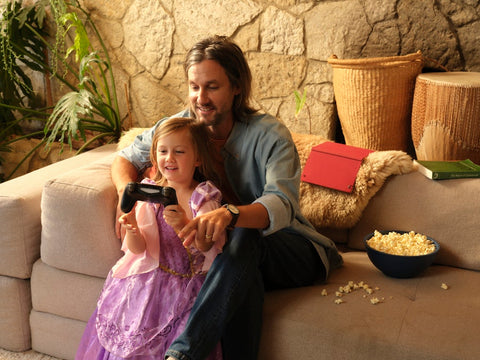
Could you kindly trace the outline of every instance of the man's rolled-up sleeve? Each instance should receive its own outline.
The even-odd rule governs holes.
[[[132,163],[141,174],[144,170],[151,165],[150,158],[150,150],[152,142],[153,135],[155,131],[156,126],[146,130],[142,133],[136,137],[132,144],[123,149],[119,151],[118,155],[124,158]]]
[[[279,196],[272,194],[268,194],[261,197],[254,201],[254,203],[259,203],[263,205],[267,210],[269,218],[269,226],[261,231],[263,236],[267,236],[280,230],[291,225],[292,215],[291,208],[286,201]]]
[[[266,173],[265,177],[266,181],[264,186],[262,195],[253,202],[261,203],[267,210],[269,217],[269,226],[261,232],[265,236],[287,227],[291,226],[295,219],[298,206],[298,194],[300,178],[300,166],[297,152],[292,142],[283,138],[270,148],[267,164],[265,169]]]

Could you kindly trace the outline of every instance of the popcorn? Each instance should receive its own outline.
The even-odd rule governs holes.
[[[346,293],[350,293],[352,291],[352,287],[350,287],[350,285],[345,285],[347,286],[341,287],[343,286],[339,287],[338,292],[348,294]]]
[[[338,287],[337,291],[335,291],[335,298],[334,303],[339,304],[343,303],[344,301],[342,297],[356,290],[363,290],[367,293],[362,297],[367,298],[376,291],[380,290],[379,287],[372,288],[368,284],[363,281],[356,283],[350,280],[346,285]],[[325,288],[321,292],[321,296],[326,296],[329,294]],[[373,304],[373,302],[377,303],[383,301],[375,298],[372,300],[371,298],[370,300]]]
[[[371,304],[372,304],[374,305],[379,303],[381,301],[376,297],[370,299]]]
[[[348,294],[356,290],[364,290],[365,294],[362,295],[363,298],[368,300],[372,305],[377,305],[377,304],[385,302],[385,297],[370,296],[381,289],[378,286],[372,287],[363,281],[355,283],[353,281],[349,281],[345,286],[340,286],[336,292],[335,290],[335,298],[333,302],[338,305],[346,302],[342,299]],[[445,290],[449,289],[449,285],[442,283],[440,287]],[[329,294],[325,288],[321,292],[321,296],[326,296]],[[389,296],[390,301],[395,297]]]
[[[367,294],[371,295],[373,293],[373,289],[372,289],[369,287],[365,287],[364,289],[366,293],[367,291]]]
[[[416,233],[413,231],[401,234],[392,231],[384,235],[375,229],[374,236],[367,240],[367,244],[372,248],[376,250],[395,255],[414,256],[425,255],[431,253],[435,250],[435,244],[424,235]]]

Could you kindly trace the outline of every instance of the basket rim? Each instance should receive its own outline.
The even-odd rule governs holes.
[[[329,57],[327,61],[334,67],[353,66],[372,66],[381,65],[385,66],[398,65],[402,63],[407,63],[416,62],[423,63],[424,58],[420,50],[415,53],[404,55],[384,57],[361,58],[355,59],[340,59],[334,54]]]

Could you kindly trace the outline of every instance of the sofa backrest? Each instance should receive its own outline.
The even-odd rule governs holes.
[[[447,265],[480,271],[480,179],[431,180],[417,172],[404,175],[391,177],[382,188],[370,201],[357,225],[350,230],[348,246],[355,249],[364,249],[363,238],[374,230],[412,230],[429,236],[438,241],[441,247],[435,262],[439,264]]]

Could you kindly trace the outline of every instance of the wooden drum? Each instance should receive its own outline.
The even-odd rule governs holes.
[[[420,74],[416,80],[412,110],[412,136],[417,158],[424,160],[459,160],[468,158],[480,165],[480,72],[445,72],[443,73],[428,73]]]

